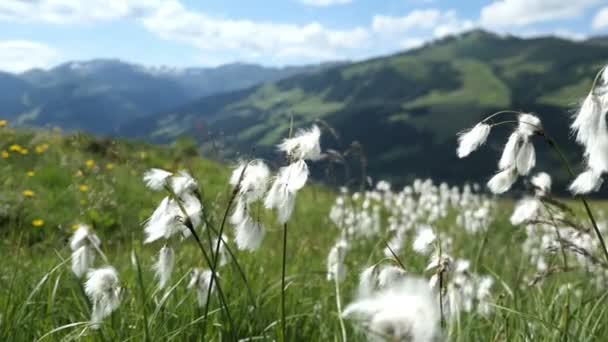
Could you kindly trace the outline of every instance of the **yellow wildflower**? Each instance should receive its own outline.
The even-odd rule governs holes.
[[[1,155],[3,159],[8,159],[10,155],[7,151],[3,151],[2,150]]]
[[[29,150],[25,148],[23,148],[18,152],[23,155],[27,155],[29,152]]]
[[[35,147],[35,150],[37,154],[43,154],[48,148],[48,144],[42,144],[44,145],[39,145]]]
[[[114,164],[113,163],[109,163],[106,165],[106,169],[108,170],[112,170],[114,168]]]
[[[83,184],[84,185],[80,185],[79,190],[82,192],[87,192],[89,191],[89,187],[88,186]]]
[[[33,226],[38,228],[43,226],[45,222],[43,221],[45,220],[40,219],[36,219],[32,221],[32,224]]]
[[[24,190],[22,193],[22,194],[24,197],[33,198],[35,195],[34,191],[30,190]]]
[[[94,160],[87,160],[85,163],[85,164],[88,169],[92,169],[94,168],[96,164]]]
[[[6,127],[8,125],[8,121],[6,120],[0,120],[0,128]]]
[[[29,177],[33,177],[35,176],[35,172],[33,171],[29,171],[25,174]]]
[[[20,153],[18,152],[20,152],[22,148],[21,146],[17,144],[14,144],[9,147],[9,151],[14,152]]]

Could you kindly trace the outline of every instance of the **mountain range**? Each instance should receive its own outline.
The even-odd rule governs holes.
[[[510,109],[537,113],[542,119],[546,129],[560,142],[573,163],[581,162],[581,150],[568,136],[572,111],[587,93],[597,71],[608,62],[608,46],[603,38],[579,42],[552,37],[525,39],[477,30],[460,35],[449,37],[403,53],[333,67],[317,72],[299,75],[235,92],[205,98],[125,126],[121,134],[165,143],[185,134],[199,137],[201,143],[211,145],[218,139],[227,151],[247,151],[255,147],[256,153],[269,157],[276,156],[273,146],[288,134],[292,115],[295,127],[304,127],[320,119],[341,134],[339,141],[326,134],[325,146],[344,150],[350,142],[357,141],[366,153],[369,174],[402,182],[422,175],[457,183],[469,180],[486,181],[496,169],[496,162],[510,129],[506,125],[495,129],[487,146],[467,159],[459,161],[455,154],[457,134],[495,111]],[[564,185],[568,174],[540,141],[538,169],[547,171],[556,177],[557,185]]]
[[[69,62],[48,70],[36,69],[17,74],[0,73],[0,113],[17,124],[39,126],[57,126],[69,130],[83,130],[101,134],[115,134],[121,126],[132,120],[141,118],[179,106],[202,97],[246,88],[261,83],[274,81],[300,73],[310,72],[335,64],[331,63],[311,66],[275,68],[239,63],[225,65],[214,68],[187,68],[183,69],[161,68],[150,68],[117,60],[100,59],[83,62]]]
[[[509,131],[508,124],[494,129],[488,144],[468,159],[458,160],[455,154],[457,133],[497,110],[511,109],[538,113],[546,129],[560,144],[575,165],[581,161],[581,149],[570,138],[568,132],[572,111],[587,93],[597,71],[608,62],[608,46],[606,37],[598,37],[584,41],[574,41],[552,37],[544,37],[527,39],[476,30],[441,39],[412,50],[359,62],[337,63],[299,68],[274,69],[238,64],[214,70],[152,70],[116,62],[98,61],[81,64],[69,63],[48,71],[32,71],[19,75],[0,75],[0,99],[0,111],[20,114],[15,116],[16,121],[33,124],[52,124],[71,129],[76,128],[168,144],[183,136],[195,137],[205,153],[216,153],[219,146],[223,155],[233,156],[255,150],[255,154],[277,160],[278,155],[273,146],[288,134],[292,117],[294,127],[305,127],[316,122],[325,127],[334,127],[336,135],[325,133],[323,144],[328,148],[344,152],[355,141],[359,151],[364,151],[368,174],[398,182],[410,181],[415,177],[426,176],[455,183],[472,180],[485,181],[496,170],[496,162]],[[538,170],[550,171],[559,186],[566,184],[567,174],[543,143],[538,141]],[[100,73],[82,72],[99,64]]]

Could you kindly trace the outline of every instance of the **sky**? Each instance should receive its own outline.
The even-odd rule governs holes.
[[[184,67],[193,66],[214,66],[235,62],[246,62],[272,66],[297,65],[340,60],[359,60],[417,47],[429,41],[476,28],[525,37],[552,35],[577,40],[608,33],[608,0],[322,0],[39,0],[0,0],[0,71],[19,72],[33,68],[48,68],[69,61],[99,58],[114,58],[150,66]]]

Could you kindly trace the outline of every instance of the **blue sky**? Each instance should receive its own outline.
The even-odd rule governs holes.
[[[504,34],[508,33],[526,37],[552,34],[570,39],[584,39],[590,36],[608,34],[608,0],[475,0],[469,1],[423,0],[119,0],[0,0],[0,70],[16,72],[36,67],[48,68],[66,61],[99,58],[115,58],[151,66],[185,67],[190,66],[211,66],[238,61],[272,65],[308,64],[331,60],[357,60],[415,47],[428,41],[475,28],[482,28]]]

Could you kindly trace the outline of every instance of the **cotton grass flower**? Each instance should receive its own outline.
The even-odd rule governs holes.
[[[211,282],[212,276],[212,272],[209,270],[205,270],[197,268],[192,271],[192,276],[190,281],[187,287],[196,291],[197,301],[199,307],[204,307],[208,300],[209,289]],[[210,294],[214,294],[216,286],[215,281],[212,290],[211,288]],[[216,271],[215,276],[219,277]]]
[[[90,227],[86,225],[80,224],[71,237],[69,244],[72,251],[71,261],[72,265],[72,272],[80,279],[92,266],[95,259],[95,253],[93,249],[100,248],[101,242],[97,235],[92,232]]]
[[[355,320],[361,324],[367,332],[368,340],[373,341],[397,341],[430,342],[435,340],[439,334],[439,315],[435,301],[435,296],[423,279],[411,277],[407,277],[390,286],[369,296],[362,297],[346,307],[343,313],[343,317]]]
[[[270,175],[270,171],[267,165],[262,160],[254,160],[247,163],[241,162],[237,168],[233,172],[230,179],[230,184],[235,187],[239,185],[239,199],[243,200],[247,203],[255,202],[263,197],[268,187]]]
[[[344,261],[348,247],[348,243],[344,240],[339,240],[331,249],[327,259],[327,281],[335,281],[342,282],[346,276],[347,270]]]
[[[598,191],[601,186],[603,182],[602,175],[594,170],[592,169],[587,169],[586,171],[578,175],[576,179],[570,184],[569,189],[574,195],[586,194],[591,192]]]
[[[294,209],[297,192],[304,187],[308,178],[309,172],[307,164],[304,160],[300,160],[280,169],[265,199],[264,204],[267,209],[276,209],[278,214],[278,219],[281,224],[287,223]]]
[[[258,250],[265,236],[266,232],[264,226],[258,221],[249,216],[247,216],[239,222],[235,227],[235,242],[239,250],[254,251]]]
[[[173,174],[170,172],[160,169],[156,168],[152,168],[144,173],[143,178],[146,186],[150,189],[155,191],[159,191],[163,190],[166,185],[168,180]]]
[[[542,203],[536,198],[525,198],[518,202],[510,218],[511,224],[515,225],[519,225],[526,222],[530,221],[538,217],[541,212],[542,207]]]
[[[552,180],[550,175],[544,172],[538,172],[535,176],[531,178],[530,183],[534,186],[536,194],[540,196],[546,196],[551,192]]]
[[[358,293],[359,296],[367,296],[369,295],[378,288],[378,281],[377,277],[378,273],[376,264],[372,266],[368,267],[361,272],[359,276]]]
[[[175,262],[175,254],[174,250],[170,247],[165,245],[160,249],[157,262],[154,264],[153,268],[155,272],[155,276],[159,279],[159,288],[164,289],[170,280],[174,268]]]
[[[401,279],[406,276],[407,272],[400,267],[391,265],[381,267],[378,273],[377,278],[379,288],[386,288],[394,284]]]
[[[293,160],[309,160],[314,161],[321,158],[320,138],[321,132],[318,126],[314,125],[308,130],[299,130],[294,137],[286,139],[279,145],[279,150],[283,151]]]
[[[571,129],[575,136],[577,142],[585,146],[592,145],[597,138],[598,134],[598,126],[602,116],[602,106],[600,98],[592,90],[585,99],[577,112],[575,119],[571,125]]]
[[[510,167],[515,164],[517,157],[519,145],[521,144],[521,135],[515,130],[509,137],[505,145],[498,165],[500,169],[505,169]]]
[[[476,150],[485,143],[488,137],[491,130],[491,126],[485,123],[480,122],[471,129],[459,135],[458,140],[459,144],[457,150],[457,154],[459,158],[463,158],[467,156]]]
[[[177,234],[181,234],[185,239],[191,235],[190,229],[192,229],[201,223],[202,205],[196,196],[185,192],[181,197],[183,207],[188,215],[188,217],[184,217],[184,214],[175,199],[165,197],[149,219],[144,222],[144,231],[146,235],[145,243],[150,243],[162,238],[168,239]]]
[[[257,201],[262,199],[268,187],[270,172],[265,163],[260,160],[256,160],[246,163],[242,161],[233,172],[230,179],[230,184],[234,187],[238,187],[237,202],[229,221],[234,225],[235,231],[235,240],[237,247],[241,250],[255,251],[259,248],[265,235],[265,229],[259,220],[254,219],[250,212],[250,207]]]
[[[576,141],[585,147],[584,157],[587,163],[587,170],[578,176],[570,186],[570,190],[575,194],[584,194],[595,191],[598,191],[602,183],[602,175],[608,171],[608,129],[605,116],[608,109],[608,99],[606,74],[605,69],[597,83],[584,100],[571,126],[572,131],[576,134]]]
[[[517,171],[515,167],[511,167],[501,171],[496,174],[488,181],[487,185],[491,192],[495,194],[501,194],[509,190],[517,180],[518,176]]]
[[[428,255],[432,251],[433,245],[436,239],[436,236],[431,226],[425,226],[419,229],[412,246],[414,251],[420,254],[424,255]]]
[[[92,304],[91,322],[94,329],[98,328],[103,319],[108,316],[119,307],[120,303],[121,288],[117,271],[113,267],[110,266],[89,271],[85,286],[85,293]]]
[[[143,179],[146,186],[150,189],[156,191],[161,191],[168,185],[175,194],[175,195],[180,196],[186,192],[195,193],[198,191],[198,183],[187,171],[183,170],[180,171],[176,174],[161,169],[153,168],[144,173]]]

